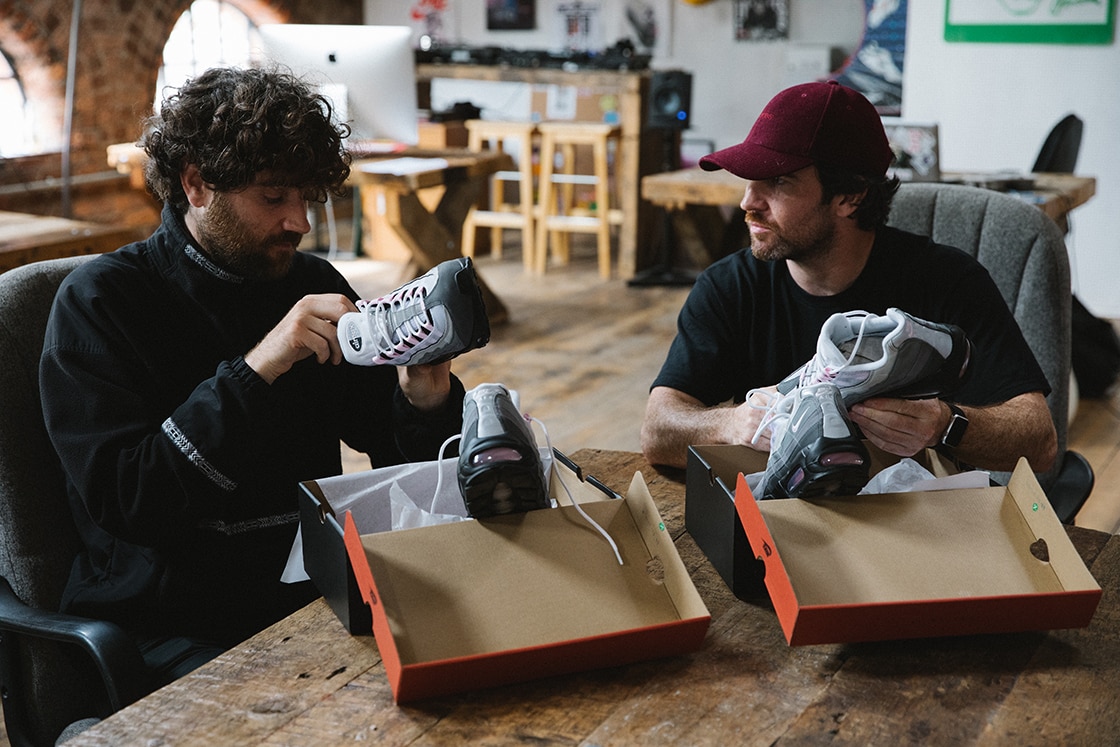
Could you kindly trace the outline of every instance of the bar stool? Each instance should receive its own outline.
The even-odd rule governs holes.
[[[518,171],[497,171],[490,180],[490,205],[488,209],[471,206],[463,225],[462,255],[474,257],[477,227],[491,227],[491,252],[496,259],[502,255],[502,230],[507,229],[520,229],[522,236],[523,265],[528,272],[532,269],[534,257],[534,213],[533,152],[534,140],[537,135],[535,124],[531,122],[476,120],[465,121],[468,132],[468,148],[475,151],[491,148],[509,153],[515,140]],[[518,203],[507,202],[505,191],[507,182],[519,182]]]
[[[614,141],[616,157],[620,150],[621,129],[619,125],[591,122],[543,122],[537,126],[541,136],[540,174],[537,224],[535,272],[542,275],[547,267],[550,237],[557,257],[563,264],[569,260],[569,233],[592,233],[597,235],[598,261],[600,276],[608,280],[611,272],[610,226],[622,224],[622,210],[610,208],[610,192],[609,145]],[[591,146],[593,168],[590,174],[576,172],[577,146]],[[575,187],[585,185],[594,187],[594,202],[588,209],[575,206]],[[556,165],[557,153],[562,158],[562,165],[558,172]]]

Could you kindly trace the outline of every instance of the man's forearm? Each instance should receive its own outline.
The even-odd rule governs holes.
[[[731,443],[749,443],[748,427],[742,429],[742,435],[736,431],[740,420],[737,407],[731,404],[709,407],[683,393],[668,389],[656,388],[651,392],[641,433],[642,452],[651,464],[679,467],[686,467],[688,446],[696,444]]]
[[[1014,398],[1002,404],[988,407],[961,407],[970,421],[961,444],[954,450],[954,454],[961,462],[996,471],[1012,471],[1020,457],[1026,457],[1035,472],[1044,472],[1052,466],[1056,457],[1057,445],[1056,431],[1044,397],[1039,393],[1028,393]]]

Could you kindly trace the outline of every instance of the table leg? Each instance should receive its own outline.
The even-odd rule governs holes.
[[[460,256],[461,228],[467,212],[478,194],[479,184],[475,178],[451,181],[435,210],[431,211],[423,204],[415,193],[401,193],[390,190],[386,193],[385,219],[410,251],[412,257],[409,264],[409,271],[414,277],[422,274],[441,262]],[[497,324],[508,320],[508,310],[475,269],[490,323]]]

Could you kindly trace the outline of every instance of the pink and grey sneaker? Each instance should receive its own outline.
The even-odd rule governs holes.
[[[471,258],[462,257],[443,262],[422,275],[380,298],[357,302],[358,311],[345,314],[338,321],[337,332],[345,359],[352,364],[365,366],[384,365],[408,366],[441,363],[472,349],[486,346],[490,335],[489,323]]]

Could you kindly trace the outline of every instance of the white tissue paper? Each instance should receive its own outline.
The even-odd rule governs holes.
[[[904,458],[895,464],[878,472],[860,492],[860,495],[873,494],[982,488],[991,486],[989,472],[975,470],[938,478],[911,458]],[[757,472],[745,476],[747,484],[758,501],[759,489],[764,472]]]
[[[317,482],[340,524],[346,511],[350,511],[360,532],[365,534],[443,524],[467,519],[466,508],[458,483],[457,457],[435,461],[409,463],[323,479]],[[298,529],[281,579],[282,583],[294,583],[310,579],[304,569],[302,534]],[[551,452],[541,447],[540,454],[547,485],[552,463]]]

